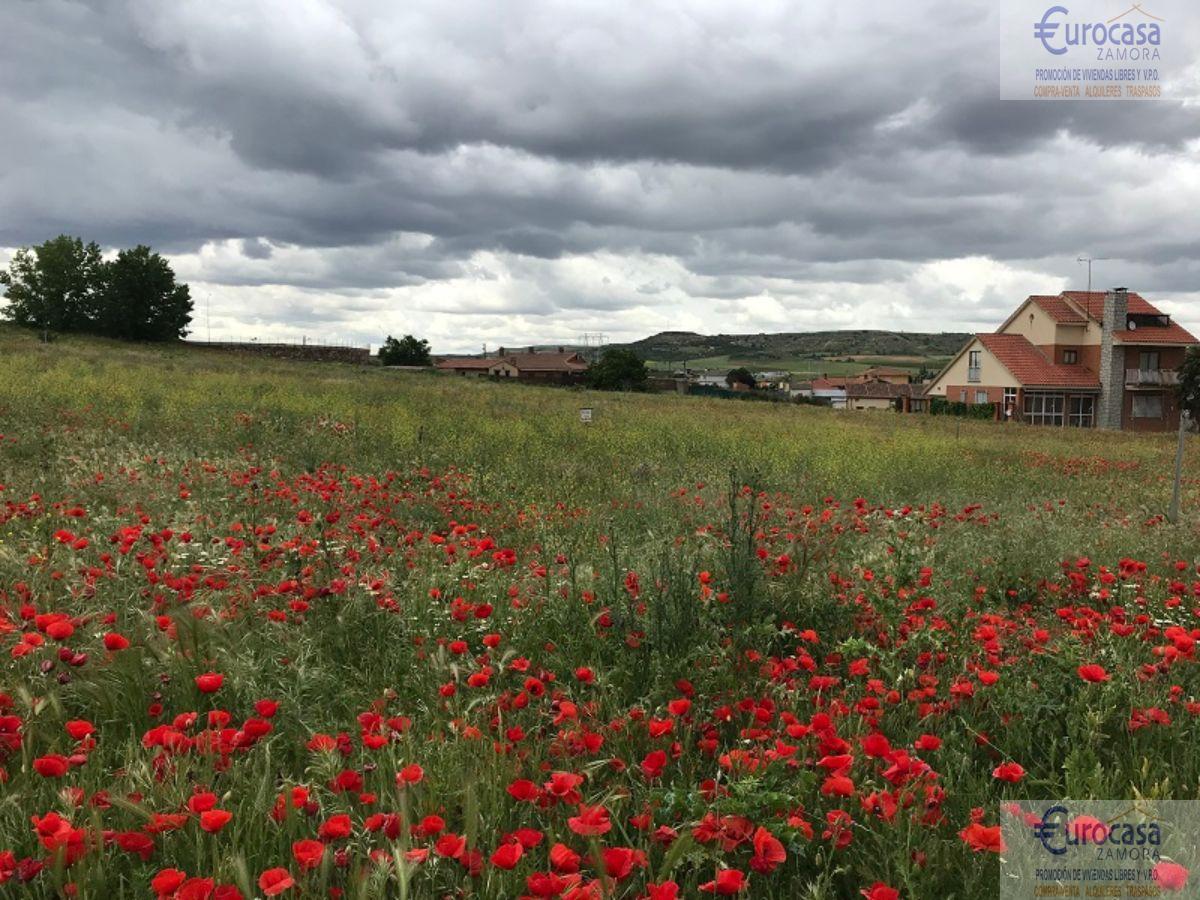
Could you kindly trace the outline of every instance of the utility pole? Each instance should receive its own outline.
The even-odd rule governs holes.
[[[1077,262],[1086,262],[1088,267],[1087,292],[1091,294],[1092,278],[1092,263],[1095,261],[1105,261],[1111,259],[1107,257],[1099,257],[1081,256],[1077,258]]]
[[[1182,472],[1186,435],[1189,419],[1189,415],[1185,410],[1181,410],[1176,453],[1172,497],[1168,514],[1168,520],[1173,524],[1177,524],[1179,517]]]

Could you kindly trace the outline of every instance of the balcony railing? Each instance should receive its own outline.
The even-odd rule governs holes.
[[[1127,369],[1125,375],[1125,382],[1127,386],[1170,386],[1179,384],[1179,374],[1177,370],[1165,369]]]
[[[980,367],[969,367],[968,372],[968,383],[979,383],[981,379],[981,372]]]

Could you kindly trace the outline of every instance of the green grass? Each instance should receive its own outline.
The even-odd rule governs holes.
[[[647,883],[672,878],[689,897],[723,865],[749,871],[750,848],[740,838],[725,849],[694,837],[708,812],[767,828],[787,846],[787,860],[771,874],[751,872],[750,897],[856,898],[877,879],[912,897],[992,897],[998,878],[993,855],[971,853],[958,836],[976,806],[995,824],[1002,800],[1043,794],[1198,797],[1195,658],[1163,664],[1164,627],[1195,625],[1200,461],[1189,445],[1182,524],[1164,524],[1175,439],[662,395],[615,394],[65,338],[45,346],[26,333],[0,327],[0,714],[22,719],[20,744],[0,761],[0,880],[5,850],[48,863],[23,889],[36,897],[149,896],[154,873],[171,866],[255,893],[260,872],[285,866],[298,883],[286,895],[518,897],[557,840],[586,856],[599,846],[644,851],[648,866],[607,887],[609,897],[640,897]],[[156,836],[150,861],[111,847],[91,848],[70,866],[35,839],[29,818],[57,811],[84,835],[142,831],[153,814],[179,813],[196,789],[212,790],[234,820],[221,834],[204,834],[189,813],[178,830]],[[876,729],[908,753],[923,732],[943,738],[940,750],[919,753],[938,777],[904,787],[928,821],[907,810],[889,822],[863,810],[867,794],[899,790],[858,742]],[[211,711],[227,711],[237,733],[264,697],[280,702],[269,735],[223,754],[166,751],[146,737],[158,725],[198,738]],[[614,830],[590,839],[570,829],[575,803],[519,804],[505,790],[517,777],[543,784],[552,770],[581,774],[583,800],[611,810]],[[432,843],[405,830],[393,840],[366,826],[373,814],[395,813],[407,824],[434,813],[484,855],[478,875],[437,854],[410,866],[402,853]],[[801,725],[826,715],[854,753],[852,797],[822,794],[828,734],[789,732],[784,714]],[[342,811],[353,818],[353,836],[328,841],[348,862],[299,873],[289,848]],[[520,826],[545,834],[511,873],[485,861]],[[299,783],[310,788],[314,810],[271,819],[275,798]],[[838,809],[856,819],[851,846],[835,851],[821,832]],[[682,836],[671,851],[629,823],[643,811]],[[82,754],[61,781],[34,774],[35,757]],[[81,751],[63,729],[74,718],[96,724],[96,745]],[[374,749],[362,739],[375,716],[406,718]],[[1143,709],[1167,709],[1171,723],[1131,732],[1129,718]],[[1000,760],[1020,762],[1028,779],[1008,786],[990,775]],[[373,802],[330,785],[341,771],[357,772]],[[1081,662],[1102,662],[1113,680],[1087,685],[1075,673]],[[426,771],[421,784],[398,790],[393,775],[413,761]],[[309,750],[314,734],[343,734],[348,752]],[[212,669],[226,678],[218,694],[200,694],[193,678]],[[668,752],[663,776],[644,776],[642,762],[656,749]],[[101,641],[107,630],[128,635],[133,646],[110,654]],[[693,690],[691,712],[669,712],[685,678]],[[795,745],[797,765],[757,753]],[[670,736],[650,737],[646,718],[673,722]],[[74,630],[56,638],[46,628],[56,614]]]

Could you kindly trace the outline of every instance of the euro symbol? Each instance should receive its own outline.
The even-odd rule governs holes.
[[[1055,55],[1063,55],[1068,51],[1065,45],[1059,48],[1053,48],[1048,41],[1053,38],[1059,28],[1059,23],[1049,21],[1051,17],[1057,14],[1067,15],[1069,11],[1064,6],[1053,6],[1047,10],[1040,21],[1034,24],[1034,37],[1040,40],[1047,51]]]

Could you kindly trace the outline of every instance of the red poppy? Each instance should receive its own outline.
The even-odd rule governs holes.
[[[169,897],[173,895],[187,878],[186,872],[175,869],[161,869],[151,881],[151,887],[159,897]]]
[[[1000,853],[1007,848],[1001,834],[1001,826],[985,826],[975,821],[959,832],[961,839],[976,852],[991,852]]]
[[[551,865],[557,872],[565,874],[573,874],[579,871],[581,860],[581,856],[563,843],[555,843],[549,851],[549,860]]]
[[[219,690],[223,684],[224,676],[220,673],[210,672],[196,676],[194,680],[197,687],[202,693],[213,693]]]
[[[756,830],[753,840],[754,854],[750,861],[751,868],[760,873],[769,873],[786,861],[787,855],[783,844],[768,830],[760,826]]]
[[[294,842],[292,846],[292,855],[301,870],[305,871],[313,869],[319,866],[325,854],[326,846],[320,841],[308,839]]]
[[[37,774],[45,778],[61,778],[66,775],[70,767],[70,762],[66,756],[53,754],[34,759],[32,765]]]
[[[1098,664],[1092,663],[1079,666],[1077,670],[1078,675],[1085,681],[1092,683],[1097,683],[1109,681],[1111,677],[1103,667]]]
[[[514,841],[502,845],[495,850],[490,859],[491,863],[498,868],[505,870],[510,870],[515,867],[523,855],[524,849],[520,843]]]
[[[657,779],[663,774],[667,761],[667,753],[660,749],[651,752],[645,756],[640,765],[641,770],[647,779]]]
[[[396,776],[396,784],[400,787],[416,784],[423,780],[424,776],[424,770],[419,764],[413,763],[404,767]]]
[[[658,884],[646,884],[646,900],[678,900],[680,888],[676,882],[672,881],[666,881]]]
[[[882,882],[877,881],[868,888],[861,891],[862,895],[868,900],[899,900],[900,894],[898,890],[887,885]]]
[[[294,886],[295,882],[287,868],[276,867],[265,871],[259,876],[258,884],[264,895],[269,897],[278,895]]]
[[[211,809],[200,814],[200,827],[205,831],[209,833],[218,833],[232,820],[232,813],[219,809]]]
[[[1161,889],[1173,892],[1182,890],[1186,887],[1190,874],[1189,870],[1183,865],[1174,862],[1162,860],[1155,864],[1152,870],[1152,876],[1155,882]]]
[[[602,859],[605,872],[608,877],[618,880],[623,880],[632,872],[634,865],[639,862],[639,855],[644,863],[645,856],[629,847],[609,847],[602,850]]]
[[[130,646],[130,641],[124,636],[115,632],[109,632],[104,635],[103,642],[106,649],[112,652],[118,651],[126,649]]]
[[[729,896],[738,894],[747,886],[747,880],[744,872],[736,869],[721,869],[717,874],[714,880],[701,884],[699,889],[703,892],[724,896]]]
[[[1010,761],[997,766],[992,773],[993,777],[999,780],[1011,783],[1016,783],[1022,780],[1026,773],[1022,766],[1015,762]]]
[[[590,806],[580,803],[578,815],[568,818],[568,825],[573,832],[581,836],[590,837],[602,835],[611,830],[612,826],[607,809],[602,806]]]

